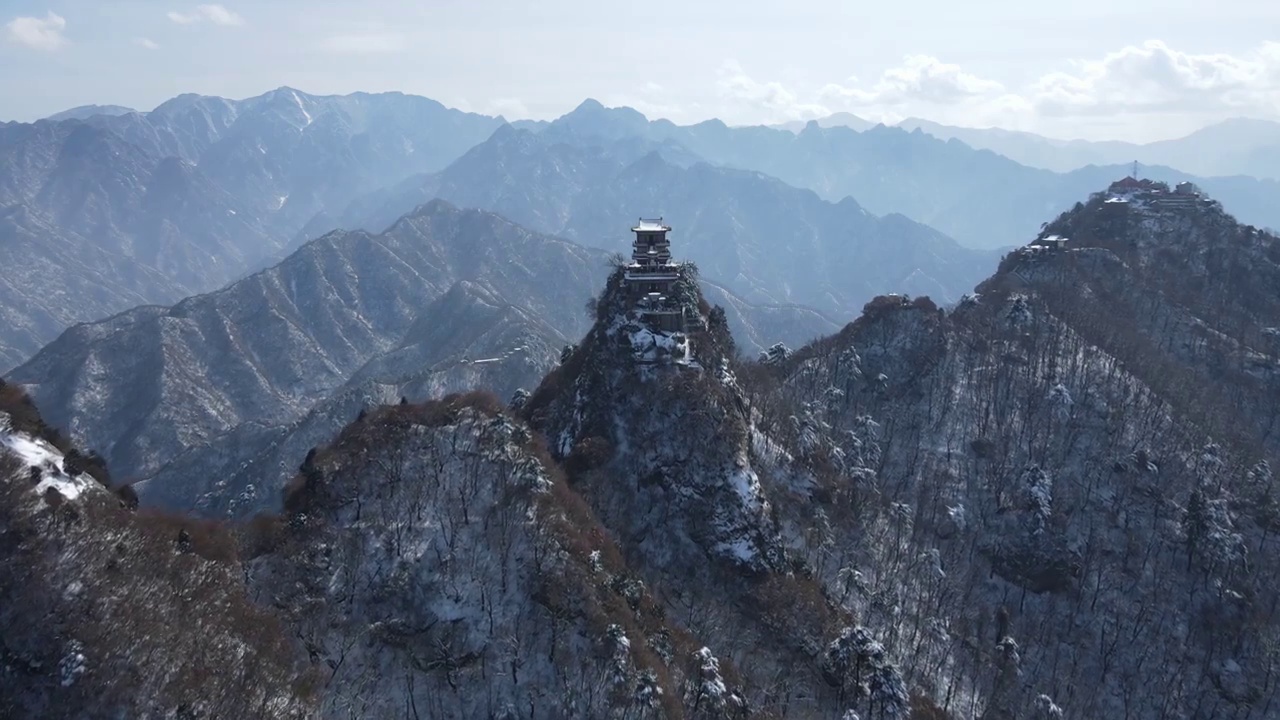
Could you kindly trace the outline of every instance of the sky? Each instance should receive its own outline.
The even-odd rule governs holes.
[[[1230,116],[1280,120],[1280,10],[1273,0],[1153,1],[913,0],[909,2],[818,0],[649,0],[635,4],[601,0],[360,0],[228,0],[219,4],[157,0],[0,0],[0,120],[32,120],[81,104],[115,104],[146,110],[187,91],[242,99],[285,85],[314,94],[393,90],[428,96],[453,107],[511,118],[556,118],[589,97],[686,124],[716,116],[731,124],[779,123],[847,112],[882,123],[916,116],[952,125],[1026,130],[1055,137],[1144,142],[1176,137]]]

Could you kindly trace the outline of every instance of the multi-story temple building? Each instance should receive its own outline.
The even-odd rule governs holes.
[[[686,328],[686,308],[673,297],[673,289],[680,277],[680,266],[672,261],[669,239],[666,234],[672,230],[662,219],[641,219],[632,230],[635,234],[631,261],[625,269],[624,280],[628,298],[633,302],[639,314],[653,329],[665,332],[684,332]]]

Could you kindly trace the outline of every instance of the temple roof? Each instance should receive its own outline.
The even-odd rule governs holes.
[[[664,224],[662,218],[654,219],[647,219],[641,218],[636,226],[632,228],[633,232],[654,232],[671,231],[670,227]]]

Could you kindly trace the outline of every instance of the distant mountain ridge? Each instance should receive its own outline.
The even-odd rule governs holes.
[[[995,267],[996,253],[964,249],[940,233],[900,216],[875,217],[849,197],[835,204],[760,173],[718,167],[690,158],[688,148],[668,141],[642,140],[632,133],[645,122],[637,112],[609,110],[609,117],[620,119],[596,133],[593,116],[566,116],[536,133],[505,126],[443,171],[358,201],[341,218],[317,220],[316,229],[326,224],[375,230],[418,203],[437,196],[457,205],[492,210],[532,228],[607,249],[624,250],[627,239],[617,231],[617,219],[641,212],[670,218],[682,253],[701,267],[703,274],[754,304],[801,304],[835,317],[849,317],[873,296],[890,291],[933,296],[940,302],[955,301]]]
[[[189,94],[170,99],[150,112],[110,113],[76,109],[86,119],[3,124],[0,131],[0,208],[9,208],[0,289],[12,330],[0,332],[0,371],[18,364],[72,322],[97,319],[139,303],[171,303],[184,296],[211,290],[282,258],[304,241],[351,222],[347,207],[379,195],[389,197],[410,177],[439,172],[505,126],[502,119],[453,110],[429,99],[395,93],[316,96],[283,86],[253,98],[234,100]],[[698,163],[763,173],[837,203],[848,197],[876,216],[898,214],[929,225],[971,247],[994,249],[1018,246],[1034,235],[1041,222],[1105,182],[1128,172],[1124,166],[1088,168],[1061,175],[1026,167],[992,153],[893,128],[873,127],[862,132],[810,122],[797,133],[763,127],[731,128],[717,120],[686,127],[588,101],[556,121],[516,123],[551,142],[589,149],[604,144],[612,157],[633,165],[652,151],[693,179]],[[917,257],[880,269],[897,287],[865,287],[850,304],[839,298],[843,291],[814,287],[811,298],[796,294],[795,278],[771,286],[738,271],[757,262],[729,261],[707,274],[737,291],[760,292],[747,298],[756,304],[803,302],[829,313],[859,306],[864,293],[893,289],[945,298],[985,274],[936,269],[952,261]],[[1247,223],[1280,226],[1280,182],[1233,177],[1200,179],[1201,185]],[[571,222],[521,215],[519,221],[547,232],[579,232],[587,245],[614,232],[575,209]],[[561,182],[554,167],[526,179],[528,193],[546,198],[572,190],[537,187],[541,182]],[[638,211],[595,186],[581,197],[628,215]],[[455,178],[457,200],[485,194],[485,188],[463,188],[462,183],[491,181],[482,174]],[[71,303],[62,292],[37,292],[41,286],[80,288],[87,300]],[[1153,167],[1142,172],[1164,179],[1185,179],[1179,171]],[[378,216],[389,223],[427,197]],[[684,216],[699,210],[693,193],[679,209]],[[894,254],[885,247],[880,258],[855,258],[876,265]],[[753,228],[768,213],[756,210]]]
[[[148,476],[170,455],[247,420],[269,423],[286,422],[328,394],[375,354],[394,348],[425,305],[462,277],[486,273],[537,311],[572,331],[588,294],[587,271],[598,264],[598,256],[569,243],[537,235],[491,215],[459,211],[437,202],[406,218],[382,235],[334,232],[303,247],[284,262],[210,294],[188,298],[171,307],[142,307],[98,323],[75,326],[10,375],[11,381],[26,383],[48,417],[103,453],[124,474]],[[520,251],[530,243],[546,247],[538,255]],[[508,262],[523,255],[521,267]],[[548,282],[545,271],[560,282]]]
[[[977,149],[991,150],[1025,165],[1061,172],[1068,172],[1090,165],[1119,165],[1135,161],[1145,164],[1166,166],[1202,176],[1222,176],[1245,175],[1263,179],[1280,180],[1280,122],[1235,117],[1202,128],[1184,137],[1142,144],[1116,141],[1059,140],[1030,133],[993,128],[971,128],[948,126],[916,118],[910,118],[895,124],[906,130],[919,129],[942,140],[957,139]]]
[[[278,259],[303,222],[328,206],[343,207],[358,195],[417,173],[438,169],[490,134],[501,120],[449,109],[428,99],[396,94],[319,97],[284,87],[258,97],[237,101],[194,95],[179,96],[146,113],[94,107],[79,108],[46,121],[0,124],[0,207],[6,218],[0,245],[0,300],[14,330],[0,331],[0,372],[16,365],[72,323],[98,319],[138,304],[175,302],[182,297],[218,288]],[[83,299],[75,302],[57,291],[39,292],[36,287],[82,289]]]
[[[861,132],[842,126],[824,127],[812,120],[798,133],[767,127],[730,127],[718,119],[681,127],[661,119],[642,125],[630,108],[605,108],[593,100],[539,130],[565,141],[585,144],[614,139],[627,132],[654,142],[673,142],[713,164],[762,172],[796,187],[809,189],[834,202],[850,196],[869,211],[883,215],[898,213],[934,228],[973,248],[1003,248],[1019,246],[1033,237],[1043,219],[1068,209],[1081,197],[1129,173],[1128,158],[1112,166],[1085,167],[1063,174],[1026,166],[990,151],[976,150],[958,140],[944,141],[923,132],[878,125]],[[1142,174],[1158,179],[1195,181],[1244,221],[1260,225],[1280,224],[1280,182],[1243,177],[1198,177],[1169,167],[1143,167]],[[561,127],[572,127],[570,135],[557,130]]]
[[[112,133],[75,120],[62,123],[14,124],[0,127],[0,286],[4,288],[3,311],[11,320],[0,336],[0,370],[21,361],[71,323],[102,317],[139,304],[176,301],[184,296],[229,282],[280,246],[283,239],[191,165],[175,158],[157,159]]]
[[[839,112],[813,120],[822,128],[839,127],[846,127],[861,132],[869,129],[879,124],[846,112]],[[782,129],[798,133],[807,125],[808,121],[797,120],[768,126],[772,128]]]
[[[150,112],[91,119],[155,155],[178,157],[196,164],[211,178],[261,214],[271,217],[291,234],[320,209],[343,205],[358,195],[395,182],[415,173],[438,170],[489,135],[503,121],[492,117],[459,111],[424,97],[394,93],[316,96],[285,86],[243,101],[184,94],[162,104]]]
[[[138,112],[132,108],[115,105],[84,105],[68,109],[48,116],[43,119],[55,122],[65,120],[84,120],[96,115],[115,116]]]

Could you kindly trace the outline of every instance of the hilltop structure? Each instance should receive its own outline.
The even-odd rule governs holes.
[[[686,306],[677,300],[674,292],[676,284],[680,279],[680,264],[673,262],[667,233],[672,230],[661,218],[651,219],[640,218],[638,224],[631,229],[635,236],[631,261],[626,267],[623,278],[628,300],[632,303],[640,317],[654,330],[661,332],[685,332],[688,326]]]
[[[1128,203],[1137,200],[1161,207],[1189,208],[1214,204],[1213,200],[1204,195],[1196,185],[1187,181],[1179,183],[1171,189],[1167,183],[1148,179],[1139,179],[1133,174],[1111,184],[1106,193],[1106,202],[1116,204]]]
[[[1212,208],[1222,209],[1220,203],[1204,194],[1194,183],[1187,181],[1179,182],[1171,188],[1167,182],[1138,177],[1136,165],[1133,174],[1112,182],[1105,191],[1090,194],[1090,204],[1101,203],[1101,208],[1107,216],[1115,216],[1133,209],[1168,210],[1182,211]],[[1045,223],[1040,235],[1026,246],[1033,251],[1061,251],[1074,247],[1070,238],[1062,233],[1059,223]]]

